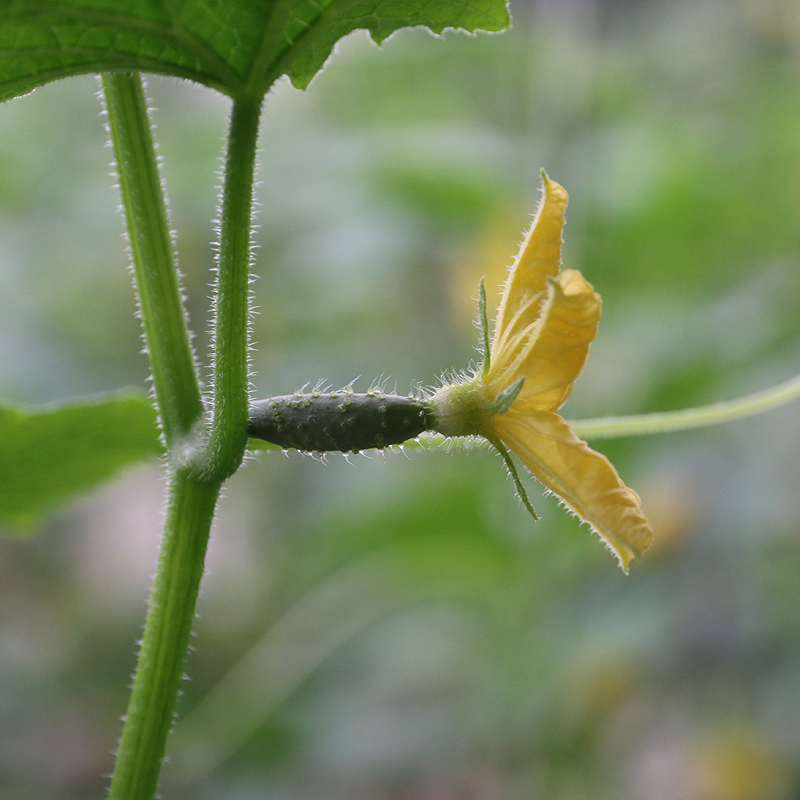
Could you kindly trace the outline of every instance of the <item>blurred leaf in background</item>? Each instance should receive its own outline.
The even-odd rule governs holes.
[[[0,408],[0,520],[19,528],[29,528],[57,502],[86,490],[104,481],[124,466],[141,461],[160,452],[155,411],[145,396],[129,395],[74,402],[57,407],[27,411],[15,408]]]
[[[706,431],[597,443],[642,497],[657,533],[656,545],[629,578],[623,578],[591,535],[530,487],[542,521],[533,527],[513,496],[498,459],[484,451],[391,454],[326,461],[262,453],[231,481],[213,534],[196,635],[163,793],[170,798],[541,798],[545,800],[737,800],[741,797],[794,800],[800,772],[800,546],[798,409],[789,406],[764,416]],[[268,96],[262,135],[255,365],[257,396],[285,393],[324,378],[334,386],[386,377],[402,391],[475,358],[474,299],[481,276],[498,285],[536,203],[541,167],[569,190],[564,266],[580,268],[604,298],[604,316],[592,355],[565,411],[568,418],[662,410],[743,395],[797,374],[800,354],[800,112],[800,31],[795,4],[781,0],[621,2],[511,2],[514,28],[501,36],[471,38],[406,30],[380,49],[359,32],[340,42],[337,59],[302,93],[280,80]],[[157,470],[143,466],[49,522],[39,540],[0,542],[0,775],[0,797],[77,798],[99,797],[108,770],[156,548],[162,491]],[[0,108],[0,387],[15,402],[40,403],[145,383],[146,376],[92,79],[74,77]],[[227,106],[223,97],[191,84],[151,77],[149,85],[198,350],[203,354],[217,162]],[[202,770],[190,763],[199,722],[224,697]]]

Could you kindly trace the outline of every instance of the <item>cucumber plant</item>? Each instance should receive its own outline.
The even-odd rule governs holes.
[[[261,437],[279,447],[316,451],[350,451],[396,444],[437,426],[429,398],[399,397],[377,389],[363,394],[314,391],[253,402],[248,395],[248,324],[255,155],[262,105],[273,82],[286,75],[297,88],[305,89],[330,56],[335,43],[355,29],[366,29],[377,43],[404,26],[424,26],[431,30],[500,31],[509,24],[505,0],[239,0],[125,0],[10,0],[0,4],[0,99],[9,100],[53,80],[86,73],[99,73],[127,226],[135,285],[152,376],[153,398],[125,394],[46,409],[0,408],[0,518],[20,525],[35,519],[48,506],[106,479],[124,464],[158,452],[170,479],[162,548],[110,792],[116,800],[148,800],[155,795],[182,674],[212,520],[223,483],[241,466],[249,436]],[[200,385],[198,361],[192,347],[140,73],[150,72],[195,81],[231,99],[221,203],[213,318],[212,382],[207,391]],[[590,420],[572,426],[578,435],[596,437],[656,432],[712,424],[761,412],[800,395],[800,380],[796,378],[766,392],[707,408],[618,419]],[[505,411],[522,386],[513,382],[502,399]],[[484,318],[484,355],[491,346]]]
[[[150,365],[160,441],[149,401],[129,396],[75,403],[48,413],[3,408],[4,460],[9,466],[0,512],[18,521],[33,516],[48,504],[101,481],[121,465],[151,452],[162,452],[168,474],[169,491],[161,552],[110,790],[116,800],[148,800],[154,796],[180,684],[213,515],[223,482],[242,464],[248,438],[248,328],[253,186],[258,129],[264,97],[282,75],[303,90],[326,62],[337,40],[357,29],[365,29],[378,44],[401,27],[424,26],[437,35],[448,27],[468,31],[500,31],[510,23],[505,0],[473,0],[468,4],[431,0],[398,3],[388,0],[184,0],[109,2],[102,0],[17,0],[0,4],[0,99],[9,100],[57,78],[99,72],[127,226],[136,291]],[[214,289],[212,379],[208,393],[202,390],[185,311],[140,73],[149,72],[195,81],[230,97],[231,103],[217,242],[217,275]],[[404,402],[387,401],[388,416],[407,413]],[[414,435],[415,423],[396,434]],[[346,444],[362,443],[354,432]],[[120,427],[121,413],[129,422]]]

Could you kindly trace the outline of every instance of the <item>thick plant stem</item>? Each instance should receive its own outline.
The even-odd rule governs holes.
[[[132,691],[109,794],[110,800],[151,800],[155,794],[183,671],[184,658],[187,650],[211,523],[220,485],[202,482],[185,470],[173,476],[170,488],[170,499],[156,578],[152,593]]]
[[[241,465],[247,441],[249,359],[248,354],[249,277],[253,181],[261,101],[237,100],[233,104],[225,165],[219,233],[218,271],[215,291],[213,396],[214,412],[207,454],[204,460],[204,474],[223,481]]]
[[[175,266],[165,202],[157,164],[141,78],[137,73],[106,73],[102,78],[105,101],[127,227],[139,305],[159,416],[166,444],[169,449],[175,439],[186,437],[201,417],[203,408],[195,361],[190,342],[187,321]]]
[[[247,334],[251,199],[260,103],[234,105],[223,195],[215,326],[216,344],[213,433],[208,441],[203,424],[203,403],[174,261],[167,217],[141,81],[137,74],[122,73],[103,75],[103,85],[133,260],[136,287],[170,471],[169,499],[162,546],[130,700],[110,788],[111,800],[153,800],[180,686],[213,514],[222,482],[240,465],[247,436]]]

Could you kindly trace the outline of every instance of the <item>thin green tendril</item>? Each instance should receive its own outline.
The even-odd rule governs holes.
[[[608,438],[661,433],[720,424],[745,418],[773,409],[800,397],[800,375],[770,388],[732,400],[720,402],[704,406],[673,411],[636,415],[570,421],[571,425],[576,434],[587,439]]]

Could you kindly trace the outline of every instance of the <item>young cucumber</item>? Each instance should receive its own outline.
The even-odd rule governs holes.
[[[426,401],[411,397],[406,397],[375,391],[361,394],[344,390],[332,392],[317,392],[271,397],[250,405],[249,435],[284,447],[313,452],[337,451],[352,452],[402,443],[433,427],[434,419]]]

